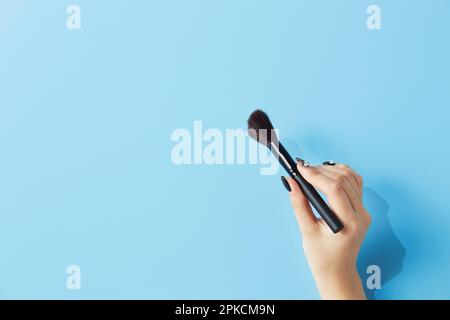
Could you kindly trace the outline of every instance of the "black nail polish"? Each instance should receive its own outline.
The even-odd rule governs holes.
[[[284,176],[281,176],[281,179],[284,186],[288,192],[291,192],[291,188],[288,182]]]
[[[303,164],[305,161],[302,159],[298,157],[295,158],[295,159],[297,163]]]
[[[333,166],[337,163],[331,160],[330,161],[326,161],[321,164],[326,165]]]

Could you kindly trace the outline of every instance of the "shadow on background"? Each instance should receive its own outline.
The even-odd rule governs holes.
[[[367,273],[367,267],[371,265],[377,265],[381,270],[381,287],[401,272],[406,254],[406,251],[395,234],[391,226],[388,215],[389,205],[386,200],[381,197],[377,192],[370,188],[364,188],[364,204],[367,210],[377,214],[372,214],[372,222],[362,246],[358,259],[358,270],[361,276],[366,294],[368,299],[375,299],[375,290],[369,290],[366,284],[366,280],[371,275]]]

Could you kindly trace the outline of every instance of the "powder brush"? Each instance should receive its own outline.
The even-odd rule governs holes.
[[[344,226],[336,215],[311,184],[305,180],[298,170],[295,162],[288,152],[279,141],[274,128],[269,118],[266,113],[260,110],[255,110],[250,116],[248,120],[248,133],[251,138],[270,149],[273,154],[288,173],[296,182],[310,203],[333,232],[336,233],[342,230]]]

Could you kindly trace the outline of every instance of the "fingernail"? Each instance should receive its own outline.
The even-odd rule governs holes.
[[[332,160],[327,161],[323,162],[323,165],[328,165],[332,166],[336,165],[336,162]]]
[[[281,176],[281,180],[284,186],[288,192],[291,192],[291,188],[288,182],[284,176]]]
[[[304,160],[298,157],[294,159],[297,161],[295,162],[302,164],[305,162]]]
[[[306,167],[310,167],[310,163],[306,161],[307,162],[303,162],[303,166]]]

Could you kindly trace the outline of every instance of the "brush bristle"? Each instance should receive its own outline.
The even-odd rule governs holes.
[[[266,113],[261,110],[255,110],[250,116],[248,120],[248,132],[249,136],[258,142],[268,147],[272,142],[278,142],[277,137],[272,124],[269,118]]]

